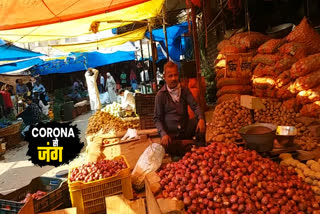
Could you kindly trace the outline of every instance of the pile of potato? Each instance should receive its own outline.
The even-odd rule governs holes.
[[[297,173],[299,177],[307,183],[311,185],[312,185],[312,189],[316,194],[320,195],[320,159],[317,161],[312,160],[308,160],[306,164],[302,163],[299,161],[292,158],[291,154],[287,153],[284,153],[279,156],[282,160],[279,165],[284,165],[286,166],[293,167]]]
[[[239,135],[238,131],[241,127],[246,126],[252,124],[252,117],[249,109],[245,108],[240,105],[240,98],[238,97],[233,99],[225,101],[218,105],[216,107],[213,114],[212,123],[207,123],[207,127],[206,142],[220,142],[233,143],[237,139],[241,139],[240,135]]]
[[[136,128],[140,127],[137,121],[133,121],[127,122],[119,118],[114,116],[107,112],[101,111],[97,111],[94,115],[90,117],[86,133],[89,134],[93,134],[99,132],[101,129],[103,134],[110,133],[108,132],[113,132],[115,133],[125,131],[129,128]]]
[[[314,149],[318,146],[319,139],[315,137],[305,136],[301,136],[303,137],[296,137],[294,141],[294,142],[297,146],[298,144],[301,149],[306,151],[310,151]]]
[[[301,114],[295,112],[293,109],[289,109],[283,106],[281,102],[276,100],[270,99],[262,99],[262,101],[266,108],[259,110],[255,110],[254,118],[256,122],[271,123],[280,126],[295,126],[297,129],[297,135],[295,138],[294,143],[299,146],[303,150],[310,151],[316,148],[320,138],[312,136],[306,125],[296,120]]]
[[[293,109],[288,109],[282,106],[282,102],[276,100],[270,99],[262,99],[262,102],[265,106],[265,108],[260,110],[255,110],[255,115],[254,113],[255,121],[259,122],[268,123],[272,123],[279,126],[295,126],[296,124],[295,117],[299,117],[299,113],[295,113]]]

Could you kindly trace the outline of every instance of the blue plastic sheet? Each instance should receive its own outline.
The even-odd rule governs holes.
[[[169,56],[172,60],[176,62],[180,62],[181,48],[181,35],[188,32],[188,22],[185,22],[180,24],[169,27],[166,28],[167,34],[168,46]],[[152,30],[153,39],[154,41],[158,41],[164,50],[165,50],[165,38],[164,33],[162,28],[160,29]],[[146,34],[146,38],[150,38],[150,34],[148,31]]]
[[[17,61],[1,65],[0,66],[0,74],[11,72],[19,70],[21,70],[29,68],[35,65],[41,64],[44,62],[40,59],[38,58],[34,58],[32,59],[20,61]]]
[[[121,51],[117,51],[117,52],[106,54],[98,52],[94,52],[76,53],[72,54],[65,59],[58,59],[45,62],[43,64],[35,66],[35,74],[44,75],[56,73],[68,73],[85,70],[90,67],[97,67],[120,62],[125,61],[135,60],[135,54],[133,51],[129,52]]]
[[[16,46],[7,44],[2,44],[1,46],[1,41],[3,42],[3,40],[0,41],[0,61],[10,61],[23,59],[36,57],[39,56],[43,56],[44,54],[39,53],[31,51],[26,49],[20,48]]]

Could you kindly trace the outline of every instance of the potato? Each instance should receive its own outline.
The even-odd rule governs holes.
[[[292,159],[292,155],[289,153],[283,153],[278,156],[283,160],[288,159]]]
[[[305,180],[305,177],[303,173],[298,173],[298,177],[302,179],[303,180]]]
[[[236,138],[240,138],[238,131],[241,127],[248,125],[252,123],[252,117],[249,109],[245,108],[240,105],[240,98],[236,98],[234,99],[225,101],[217,105],[213,113],[213,122],[209,124],[207,128],[211,130],[211,138],[213,141],[228,142],[234,142]]]
[[[315,178],[319,180],[320,180],[320,172],[316,172],[315,174]]]
[[[309,184],[313,184],[313,180],[309,177],[306,177],[304,181]]]
[[[311,186],[311,187],[313,191],[314,192],[319,195],[320,195],[320,188],[317,186]]]
[[[306,165],[310,167],[312,164],[316,163],[316,161],[312,160],[308,160],[306,163]]]
[[[297,164],[297,166],[298,168],[303,170],[308,169],[309,169],[305,164],[301,163]]]
[[[314,161],[313,165],[312,163],[310,167],[313,171],[320,172],[320,164],[319,163]]]

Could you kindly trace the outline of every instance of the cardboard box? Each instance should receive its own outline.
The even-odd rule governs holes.
[[[60,210],[53,211],[40,213],[38,214],[77,214],[77,208],[75,207],[71,207],[73,208],[68,208]]]
[[[185,213],[184,209],[184,205],[182,201],[174,199],[168,198],[167,199],[161,198],[157,199],[154,194],[152,190],[152,185],[157,183],[156,181],[160,179],[157,177],[156,173],[151,173],[146,176],[145,181],[146,200],[148,213],[157,214],[169,214],[173,213],[178,214],[183,214]]]
[[[259,110],[265,108],[265,107],[260,98],[248,95],[241,95],[240,100],[240,102],[241,106],[245,107],[249,109],[254,109]]]
[[[106,213],[109,214],[146,214],[146,208],[144,199],[142,198],[135,200],[131,200],[131,201],[127,199],[122,195],[116,195],[114,196],[106,197]]]

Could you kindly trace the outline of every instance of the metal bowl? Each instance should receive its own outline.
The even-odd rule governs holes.
[[[273,124],[267,123],[259,123],[255,124],[243,127],[239,130],[239,133],[246,142],[249,149],[254,150],[258,152],[267,152],[272,150],[273,148],[273,143],[276,136],[276,132],[277,126]],[[250,131],[256,128],[259,127],[267,128],[270,130],[265,130],[264,132],[260,133],[247,133]]]
[[[293,136],[297,135],[297,129],[293,126],[278,126],[277,129],[276,133],[277,135],[286,136]]]
[[[283,24],[270,28],[272,29],[267,30],[266,33],[270,36],[274,38],[282,38],[288,35],[292,30],[294,25],[291,23],[285,23],[287,24]]]

